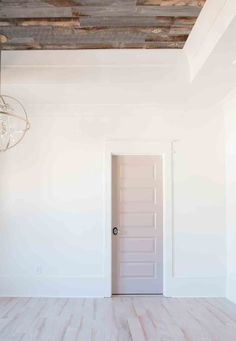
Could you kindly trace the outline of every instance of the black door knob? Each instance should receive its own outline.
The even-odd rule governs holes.
[[[113,235],[117,235],[118,233],[118,229],[119,228],[115,227],[113,229]]]

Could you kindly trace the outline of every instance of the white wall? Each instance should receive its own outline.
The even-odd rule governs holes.
[[[219,105],[212,105],[203,99],[197,102],[194,98],[195,89],[190,87],[187,65],[184,55],[179,52],[139,51],[139,60],[135,58],[137,51],[93,51],[75,52],[11,52],[4,54],[4,92],[15,96],[23,101],[28,111],[31,123],[31,130],[20,145],[8,152],[0,155],[0,295],[45,296],[104,296],[107,291],[105,274],[103,198],[104,152],[105,141],[111,139],[128,140],[179,140],[175,143],[174,166],[174,193],[173,246],[175,259],[172,295],[181,296],[223,296],[225,292],[226,262],[224,200],[224,118]]]
[[[236,247],[235,249],[236,241],[236,217],[235,213],[236,209],[236,90],[230,94],[230,96],[225,100],[224,105],[226,128],[226,214],[228,247],[227,268],[227,297],[236,303]]]

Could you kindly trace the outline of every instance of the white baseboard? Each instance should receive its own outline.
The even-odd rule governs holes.
[[[17,276],[13,277],[7,276],[0,276],[0,297],[104,297],[106,293],[106,287],[105,282],[106,282],[104,277],[98,278],[71,278],[49,277],[37,277]]]
[[[0,276],[0,297],[109,297],[108,291],[107,279],[104,277],[92,278],[70,278],[50,277],[4,276]],[[226,281],[224,277],[204,278],[175,278],[170,279],[169,284],[164,293],[165,296],[172,297],[225,297],[225,287]],[[233,292],[233,283],[232,285],[232,294]],[[233,301],[233,295],[230,295]],[[236,278],[235,280],[235,286],[236,288]]]
[[[233,302],[236,303],[236,275],[230,275],[227,279],[227,292],[226,297]]]
[[[170,284],[166,290],[165,295],[171,297],[225,297],[226,289],[226,281],[225,277],[198,278],[188,278],[174,277],[170,280]]]

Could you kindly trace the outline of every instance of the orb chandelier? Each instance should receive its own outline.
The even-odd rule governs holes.
[[[11,148],[15,146],[20,142],[21,142],[25,135],[28,130],[29,130],[30,126],[26,111],[21,103],[16,99],[10,96],[2,95],[1,92],[1,50],[0,52],[0,152],[6,151]]]

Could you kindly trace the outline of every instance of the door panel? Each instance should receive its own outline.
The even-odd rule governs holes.
[[[162,209],[162,158],[158,156],[113,156],[112,163],[112,209],[113,215],[112,219],[113,227],[118,227],[118,234],[112,236],[113,262],[113,294],[137,294],[141,293],[152,294],[162,293],[163,263],[162,250],[163,246],[162,229]]]
[[[125,238],[119,238],[119,242],[118,240],[119,246],[119,251],[122,252],[130,253],[135,252],[135,253],[140,252],[154,252],[155,250],[155,240],[154,242],[153,238],[146,238],[145,240],[142,238],[129,238],[123,237]]]

